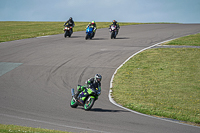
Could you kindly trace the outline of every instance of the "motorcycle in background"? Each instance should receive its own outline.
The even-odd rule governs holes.
[[[72,30],[72,26],[64,25],[65,26],[64,31],[64,35],[65,39],[67,36],[70,37],[71,37],[72,33],[73,33]]]
[[[88,26],[86,29],[86,35],[85,39],[87,40],[88,39],[92,39],[94,36],[94,30],[95,30],[93,26]]]
[[[116,26],[112,25],[110,27],[111,39],[115,38],[113,39],[115,39],[117,35],[118,30],[117,32],[117,26],[115,25]]]

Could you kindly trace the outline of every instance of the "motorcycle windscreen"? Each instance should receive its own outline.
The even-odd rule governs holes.
[[[111,29],[114,30],[116,29],[116,26],[111,26]]]
[[[93,28],[91,27],[89,27],[85,30],[88,32],[93,32]]]

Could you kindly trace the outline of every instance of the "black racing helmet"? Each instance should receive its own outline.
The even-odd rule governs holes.
[[[101,82],[102,78],[103,77],[99,74],[96,74],[94,78],[95,80],[95,82]]]

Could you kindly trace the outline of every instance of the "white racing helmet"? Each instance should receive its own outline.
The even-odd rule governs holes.
[[[95,80],[95,82],[101,82],[102,76],[100,74],[96,74],[94,78]]]

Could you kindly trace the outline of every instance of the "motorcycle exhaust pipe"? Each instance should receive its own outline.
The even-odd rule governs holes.
[[[74,88],[72,88],[71,91],[72,96],[74,96],[75,95]]]

